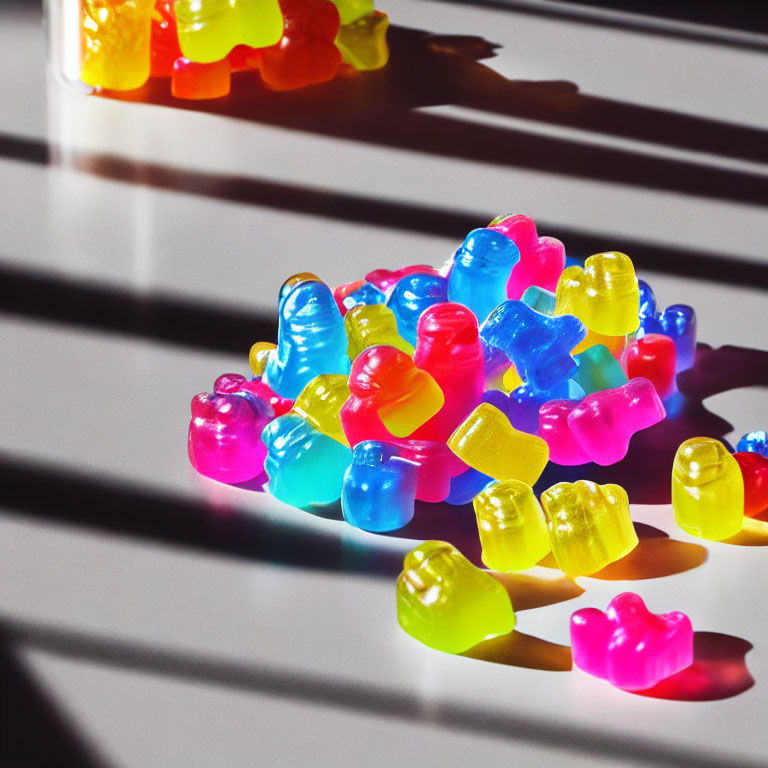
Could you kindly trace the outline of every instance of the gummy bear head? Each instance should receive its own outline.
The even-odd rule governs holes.
[[[681,485],[689,487],[703,487],[721,478],[727,471],[726,462],[730,463],[731,455],[719,440],[703,437],[695,437],[683,442],[678,449],[673,463],[673,475]]]
[[[465,306],[451,301],[432,305],[421,314],[418,325],[418,338],[420,344],[441,345],[446,353],[452,352],[456,346],[464,347],[476,345],[479,339],[477,318],[474,313]]]
[[[343,322],[332,293],[328,286],[320,281],[306,279],[282,289],[279,305],[279,337],[278,350],[285,342],[300,348],[323,346],[325,332],[341,328]]]
[[[363,398],[369,398],[376,402],[383,402],[400,397],[411,390],[419,386],[420,381],[426,374],[415,367],[412,357],[392,346],[371,346],[359,354],[353,363],[349,379],[350,393]]]
[[[478,228],[468,234],[454,256],[454,262],[473,269],[493,272],[509,270],[518,260],[520,256],[518,248],[515,243],[502,233],[492,229]]]

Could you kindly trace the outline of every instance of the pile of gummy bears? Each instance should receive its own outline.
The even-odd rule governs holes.
[[[374,10],[373,0],[81,0],[81,81],[97,89],[123,91],[141,88],[150,77],[170,77],[172,95],[185,99],[208,99],[224,97],[230,92],[232,72],[257,70],[262,83],[271,90],[289,90],[332,80],[342,66],[356,70],[376,70],[386,65],[389,54],[386,38],[388,23],[386,14]]]
[[[270,494],[297,508],[339,501],[346,522],[373,533],[400,529],[414,517],[415,500],[474,505],[484,564],[502,573],[529,569],[550,553],[567,577],[593,574],[629,553],[638,542],[624,488],[585,481],[556,483],[537,499],[532,488],[547,465],[613,464],[625,457],[632,435],[665,419],[665,402],[676,395],[676,374],[694,365],[697,322],[693,308],[676,304],[659,313],[651,288],[637,279],[631,259],[619,252],[599,253],[567,269],[563,243],[539,235],[532,219],[512,214],[471,232],[441,270],[419,264],[394,271],[381,269],[332,290],[310,272],[291,276],[279,291],[277,345],[260,341],[249,351],[253,378],[227,373],[216,381],[213,392],[194,397],[188,444],[191,463],[202,474],[232,484],[267,474]],[[513,629],[516,620],[509,595],[499,581],[472,564],[449,543],[430,540],[408,554],[397,584],[398,619],[404,630],[431,647],[455,654]],[[683,613],[651,615],[638,595],[626,593],[613,599],[606,613],[588,608],[572,615],[571,634],[574,664],[625,689],[644,689],[692,664],[693,629]],[[672,470],[672,499],[677,523],[690,534],[719,541],[739,532],[745,513],[754,515],[768,507],[768,444],[764,433],[744,437],[734,458],[720,441],[695,437],[680,445]]]

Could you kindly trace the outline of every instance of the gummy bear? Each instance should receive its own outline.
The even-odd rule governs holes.
[[[744,514],[744,482],[739,464],[720,441],[705,437],[694,437],[682,443],[677,450],[672,471],[672,504],[677,524],[690,535],[717,541],[736,535],[742,526]]]
[[[581,480],[574,483],[561,482],[551,487],[541,495],[541,503],[547,518],[553,553],[561,570],[568,576],[591,575],[632,551],[639,542],[630,517],[628,495],[622,487],[614,484],[599,485],[590,481]]]
[[[269,351],[263,374],[264,381],[281,396],[295,398],[309,381],[319,374],[349,372],[349,359],[346,352],[347,340],[343,322],[329,287],[318,280],[304,279],[294,282],[289,278],[290,284],[282,289],[278,307],[279,319],[277,348]]]
[[[311,504],[327,504],[335,502],[341,497],[344,474],[352,459],[352,453],[350,449],[317,429],[298,414],[289,413],[271,421],[264,429],[261,438],[268,452],[263,466],[269,478],[269,492],[284,503],[299,507],[305,507]]]
[[[634,340],[624,351],[623,358],[628,378],[644,377],[651,381],[661,399],[666,400],[677,392],[676,379],[676,348],[672,339],[667,336],[658,334],[648,334]]]
[[[634,378],[623,386],[590,394],[574,407],[567,418],[568,427],[592,460],[599,465],[610,465],[622,459],[626,455],[631,437],[636,432],[649,427],[663,420],[666,414],[664,407],[652,383],[646,378]]]
[[[422,313],[418,327],[418,339],[414,357],[414,365],[430,374],[444,394],[444,405],[436,415],[413,433],[412,438],[445,441],[481,400],[484,384],[483,349],[479,338],[476,316],[463,305],[446,302],[431,306]]]
[[[462,303],[474,312],[479,323],[483,323],[491,312],[507,298],[506,287],[513,266],[518,262],[520,255],[517,246],[502,233],[489,229],[475,229],[468,234],[454,256],[453,264],[448,280],[448,301]]]
[[[768,458],[754,452],[733,453],[733,457],[737,462],[741,470],[744,488],[744,515],[753,517],[768,509]]]
[[[549,453],[547,445],[541,438],[517,430],[513,427],[504,413],[489,403],[481,403],[454,432],[448,440],[448,446],[459,458],[471,467],[498,480],[518,479],[533,486],[547,465]]]
[[[549,447],[550,459],[554,463],[567,466],[579,465],[589,463],[591,458],[571,430],[567,419],[579,403],[572,400],[552,400],[541,405],[539,411],[539,428],[538,433],[545,441]]]
[[[190,460],[194,468],[203,475],[223,482],[232,483],[245,482],[262,473],[266,450],[260,439],[261,432],[275,415],[267,402],[246,391],[232,394],[200,393],[193,398],[191,406],[192,415],[188,435],[188,451]]]
[[[340,21],[341,25],[348,25],[374,12],[374,0],[332,0],[339,13]]]
[[[171,81],[171,92],[174,97],[191,100],[204,100],[220,98],[229,95],[231,84],[231,74],[229,60],[225,58],[220,61],[208,63],[199,63],[180,57],[174,63]]]
[[[618,336],[634,332],[639,327],[639,287],[632,262],[625,254],[617,252],[607,252],[594,255],[586,259],[584,267],[572,266],[564,270],[557,285],[556,294],[556,314],[574,314],[591,330],[603,335]]]
[[[356,306],[365,305],[384,304],[386,301],[386,296],[378,287],[371,283],[361,280],[350,283],[347,283],[337,287],[333,292],[337,305],[342,316],[345,316],[348,311]]]
[[[395,347],[409,355],[413,355],[414,350],[412,345],[403,339],[398,332],[396,320],[392,311],[383,304],[372,304],[353,307],[347,312],[344,319],[344,325],[348,340],[347,355],[352,362],[363,350],[369,347],[386,345]]]
[[[403,277],[413,274],[418,274],[439,275],[439,271],[428,265],[411,265],[394,271],[383,268],[380,268],[367,273],[365,277],[366,281],[371,282],[388,295],[393,288]]]
[[[430,306],[447,301],[447,278],[441,276],[416,272],[402,277],[393,287],[386,303],[394,313],[400,335],[410,343],[416,346],[417,340],[417,328],[420,316]]]
[[[595,608],[583,608],[572,615],[570,629],[574,665],[590,674],[607,680],[616,687],[627,690],[645,690],[693,664],[693,631],[690,619],[680,611],[655,615],[649,611],[639,595],[628,592],[619,595],[610,602],[605,613]]]
[[[640,326],[636,336],[640,338],[647,334],[662,334],[671,338],[676,345],[676,373],[686,370],[693,366],[696,352],[696,315],[694,309],[690,306],[681,304],[671,305],[661,313],[657,313],[655,297],[651,288],[646,282],[640,280],[640,289],[641,301],[639,314],[640,320]]]
[[[342,510],[346,521],[355,527],[374,532],[392,531],[404,527],[413,518],[418,476],[418,465],[399,457],[397,446],[377,441],[364,441],[356,445],[353,451],[352,462],[345,473],[341,499]]]
[[[151,23],[151,77],[169,77],[173,74],[174,62],[182,56],[178,40],[175,16],[173,10],[174,0],[156,0]]]
[[[349,446],[342,428],[339,414],[342,407],[349,395],[349,390],[347,376],[340,374],[326,374],[317,376],[309,382],[298,396],[293,406],[293,412],[306,419],[319,431],[331,437],[344,445]]]
[[[620,387],[627,383],[628,378],[618,361],[607,347],[601,344],[596,344],[574,356],[579,367],[572,377],[586,394],[591,394],[602,390]],[[630,376],[631,377],[644,374],[638,373]]]
[[[262,50],[260,70],[261,79],[269,89],[279,91],[297,89],[308,85],[330,81],[334,78],[341,62],[341,54],[334,44],[339,28],[339,14],[334,4],[329,0],[281,0],[280,4],[285,20],[283,35],[278,43]]]
[[[368,347],[354,361],[349,378],[350,396],[341,409],[341,422],[350,445],[354,446],[361,441],[369,439],[393,443],[393,437],[407,437],[439,411],[444,402],[443,392],[429,374],[415,367],[413,360],[405,353],[391,346]]]
[[[509,633],[515,628],[515,617],[509,595],[501,584],[489,574],[475,567],[453,546],[445,542],[427,541],[420,545],[406,556],[396,587],[398,621],[403,630],[429,647],[449,653],[460,653],[488,638]]]
[[[556,295],[553,290],[548,290],[536,285],[532,285],[525,290],[520,298],[521,301],[534,310],[544,315],[551,316],[555,315]]]
[[[242,44],[254,48],[261,48],[278,43],[283,33],[283,16],[278,0],[175,0],[174,7],[180,46],[184,57],[197,63],[209,63],[225,59],[235,46]]]
[[[154,0],[82,0],[82,65],[80,77],[83,82],[96,88],[115,90],[131,90],[141,87],[149,78],[151,67],[151,55],[150,51]]]
[[[551,549],[546,519],[530,485],[517,480],[490,483],[473,500],[482,550],[482,562],[491,569],[504,572],[525,570],[537,564]]]
[[[389,59],[389,50],[386,39],[386,35],[389,24],[387,14],[376,11],[347,24],[343,22],[336,37],[335,43],[342,56],[342,61],[359,71],[370,71],[379,69],[385,66]]]
[[[490,224],[489,228],[503,233],[512,240],[520,251],[520,260],[514,267],[507,285],[507,298],[512,299],[520,299],[528,288],[535,286],[554,292],[559,278],[565,267],[565,250],[562,242],[552,237],[539,237],[534,221],[526,215],[501,215]]]
[[[768,457],[768,435],[765,431],[757,430],[748,433],[742,436],[737,445],[737,452],[752,452],[760,454],[761,456]]]
[[[523,381],[540,390],[548,390],[571,376],[578,366],[570,353],[587,332],[584,325],[572,315],[550,317],[537,313],[521,301],[506,300],[494,310],[480,329],[480,335],[486,350],[486,376],[507,361],[511,361]]]

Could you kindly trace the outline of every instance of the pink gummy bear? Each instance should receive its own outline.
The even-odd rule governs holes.
[[[650,612],[638,594],[627,592],[619,595],[611,601],[605,613],[595,608],[588,608],[577,611],[571,616],[570,631],[573,661],[577,667],[597,677],[605,679],[617,687],[628,690],[646,690],[662,680],[690,666],[693,661],[693,632],[690,619],[680,611],[656,615]]]
[[[218,394],[202,393],[195,396],[191,404],[192,417],[190,423],[188,437],[188,451],[190,460],[194,468],[203,475],[228,483],[244,482],[261,474],[267,449],[260,439],[262,430],[274,417],[274,412],[266,401],[247,392],[233,394]]]
[[[647,378],[637,377],[621,387],[605,390],[588,395],[575,406],[567,417],[567,424],[574,436],[591,460],[600,465],[610,465],[620,460],[626,455],[631,437],[636,432],[656,424],[665,418],[665,409],[653,384]]]
[[[405,276],[414,273],[420,273],[434,275],[438,275],[439,271],[428,265],[412,265],[392,271],[382,268],[371,271],[364,277],[366,281],[375,285],[387,295],[400,279]]]
[[[554,292],[559,278],[565,267],[565,250],[562,242],[552,237],[539,237],[534,220],[524,215],[513,215],[503,219],[489,228],[503,233],[513,241],[520,251],[520,259],[513,268],[507,286],[508,299],[520,299],[525,290],[533,284]]]
[[[568,417],[579,403],[572,400],[552,400],[541,405],[539,409],[539,436],[549,445],[549,458],[554,463],[567,466],[579,465],[589,463],[591,459],[574,435],[568,423]]]
[[[413,359],[417,367],[428,372],[440,386],[445,398],[445,403],[439,412],[411,435],[412,438],[445,442],[455,429],[480,402],[484,388],[484,356],[482,344],[479,338],[477,319],[473,312],[463,305],[445,301],[427,308],[420,316],[417,332],[417,341]]]
[[[468,465],[462,461],[442,442],[406,438],[392,440],[398,448],[398,455],[402,458],[418,463],[416,499],[423,501],[437,503],[445,500],[450,493],[450,480],[468,469]]]
[[[259,376],[249,380],[239,374],[228,373],[220,376],[214,384],[214,394],[232,394],[243,391],[249,392],[266,401],[271,407],[276,418],[292,410],[294,401],[276,394]]]

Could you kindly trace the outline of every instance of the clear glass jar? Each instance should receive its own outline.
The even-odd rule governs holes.
[[[229,94],[232,74],[252,71],[254,86],[276,90],[290,90],[332,80],[340,69],[363,71],[382,68],[388,61],[387,15],[374,10],[373,0],[46,0],[50,67],[59,78],[83,91],[131,91],[143,87],[150,78],[169,78],[171,95],[185,99],[218,99]]]

